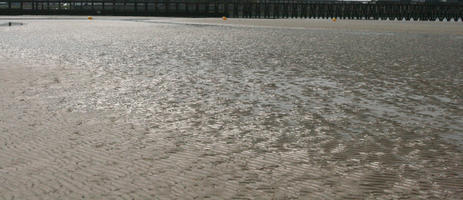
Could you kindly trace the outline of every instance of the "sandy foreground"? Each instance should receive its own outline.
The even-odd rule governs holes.
[[[463,26],[461,22],[419,22],[300,20],[191,19],[169,18],[97,17],[91,22],[80,17],[15,17],[0,17],[0,24],[9,21],[25,22],[24,26],[0,27],[0,199],[375,199],[418,198],[459,199],[463,189],[462,121],[461,64]],[[411,40],[416,43],[399,46]]]

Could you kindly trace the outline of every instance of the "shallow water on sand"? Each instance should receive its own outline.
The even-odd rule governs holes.
[[[8,186],[0,190],[0,197],[22,196],[27,198],[28,193],[54,198],[72,195],[98,198],[110,196],[145,198],[193,198],[220,197],[224,198],[327,199],[392,198],[405,197],[458,199],[463,187],[463,103],[463,39],[459,35],[327,29],[225,26],[169,23],[152,21],[91,21],[42,20],[26,22],[24,26],[0,27],[0,53],[4,58],[21,59],[38,70],[43,66],[57,66],[32,78],[19,94],[15,93],[10,99],[23,99],[37,104],[37,108],[20,107],[6,99],[2,108],[11,112],[0,117],[1,142],[10,142],[10,146],[0,147],[0,182]],[[48,122],[37,123],[39,127],[53,126],[57,131],[51,132],[44,128],[19,129],[14,111],[21,108],[50,114],[50,118],[37,119],[26,114],[25,120]],[[37,171],[42,171],[30,179],[36,186],[19,184]],[[11,159],[12,155],[27,163],[41,163],[38,168]],[[71,130],[78,130],[81,136],[76,138]],[[64,145],[50,146],[50,142]],[[52,113],[63,113],[60,118]]]

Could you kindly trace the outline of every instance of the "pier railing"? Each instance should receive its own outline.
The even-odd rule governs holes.
[[[264,2],[257,0],[249,0],[195,1],[169,1],[147,0],[0,0],[0,15],[120,15],[143,16],[173,16],[196,17],[213,17],[224,16],[238,18],[330,18],[355,19],[426,20],[450,20],[461,21],[463,17],[463,2],[458,2],[452,3],[436,2],[432,3],[428,2],[409,2],[375,1],[360,2],[356,1],[296,1]]]

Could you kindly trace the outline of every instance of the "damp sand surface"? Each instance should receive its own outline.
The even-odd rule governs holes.
[[[0,199],[303,199],[396,199],[400,198],[445,199],[460,199],[463,191],[463,56],[463,39],[461,27],[452,22],[418,22],[302,20],[208,19],[96,17],[92,21],[82,17],[15,17],[0,17],[0,24],[10,21],[24,23],[20,26],[0,26]]]

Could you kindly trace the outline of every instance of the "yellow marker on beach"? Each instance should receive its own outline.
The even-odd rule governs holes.
[[[223,16],[222,18],[223,20],[227,20],[227,17]]]
[[[332,18],[332,21],[335,22],[336,22],[337,19],[336,18]]]
[[[94,17],[88,16],[88,20],[92,20],[93,18]]]

